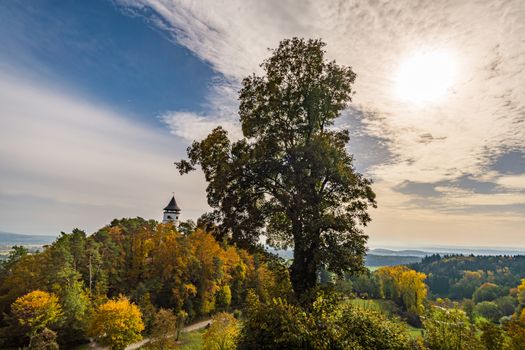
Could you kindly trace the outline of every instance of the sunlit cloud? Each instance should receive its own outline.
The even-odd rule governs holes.
[[[218,5],[214,2],[126,0],[121,3],[139,13],[146,7],[153,9],[162,20],[163,28],[172,34],[173,40],[187,47],[229,79],[239,80],[246,75],[259,70],[258,64],[269,55],[267,48],[275,47],[282,38],[294,36],[321,37],[327,42],[327,54],[341,63],[352,66],[357,73],[355,105],[364,110],[377,111],[381,118],[367,122],[369,135],[388,139],[390,149],[399,159],[398,165],[381,165],[373,175],[382,178],[399,173],[399,181],[428,179],[432,181],[460,176],[464,172],[480,174],[489,159],[506,147],[522,146],[525,131],[515,126],[523,120],[524,104],[525,55],[520,41],[525,33],[524,4],[520,1],[490,1],[473,3],[449,1],[432,1],[401,3],[376,1],[364,2],[308,2],[304,3],[273,1],[264,2],[234,1]],[[431,94],[447,92],[450,96],[433,105],[415,106],[395,95],[396,69],[407,60],[406,56],[422,48],[426,52],[415,56],[417,61],[427,56],[423,69],[434,69],[427,73],[437,79],[436,72],[445,71],[441,87],[427,86]],[[419,82],[410,88],[416,89]]]
[[[322,38],[327,44],[327,56],[341,64],[352,66],[357,75],[353,109],[359,112],[359,141],[368,146],[386,148],[379,153],[383,158],[367,166],[367,174],[375,179],[380,207],[373,216],[382,221],[391,213],[403,208],[423,217],[421,206],[428,205],[429,215],[444,225],[450,221],[441,210],[470,210],[487,204],[522,203],[522,196],[507,192],[525,189],[521,177],[525,170],[518,170],[518,178],[504,177],[491,167],[494,161],[510,149],[525,151],[525,46],[522,41],[525,36],[525,3],[520,0],[499,1],[491,0],[474,2],[446,0],[438,1],[433,0],[400,2],[384,1],[230,1],[219,4],[212,1],[142,0],[120,0],[120,4],[129,11],[152,18],[170,35],[173,41],[188,48],[226,78],[217,88],[237,83],[245,76],[253,72],[260,73],[259,63],[271,53],[266,48],[275,48],[279,41],[292,36]],[[456,182],[456,187],[465,192],[441,189],[440,198],[418,203],[416,194],[403,194],[395,190],[408,181],[422,183]],[[498,195],[493,198],[461,188],[461,179],[468,175],[471,179],[493,182],[491,193]],[[169,124],[173,133],[187,137],[189,125],[172,120]],[[371,147],[353,147],[356,159],[367,157]],[[223,122],[222,118],[214,117],[212,108],[206,122]],[[206,121],[197,116],[193,122],[197,129]],[[507,218],[512,221],[516,213],[511,210]]]

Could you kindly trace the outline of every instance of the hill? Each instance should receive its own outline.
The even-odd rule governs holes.
[[[417,263],[421,262],[422,257],[414,256],[407,256],[385,255],[378,255],[369,253],[365,259],[365,265],[370,267],[375,266],[390,266],[403,265]]]
[[[40,245],[49,244],[53,242],[57,237],[48,235],[33,235],[19,234],[4,232],[0,232],[0,246],[26,245]]]

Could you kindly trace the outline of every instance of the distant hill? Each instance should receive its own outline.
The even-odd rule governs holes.
[[[377,248],[375,249],[371,249],[368,253],[368,255],[392,256],[403,256],[420,257],[422,258],[429,255],[433,254],[430,252],[419,250],[398,250],[400,251],[381,248]]]
[[[374,249],[369,251],[365,259],[365,266],[390,266],[410,264],[421,262],[424,257],[432,254],[427,252],[414,250],[409,250],[395,251],[387,249]],[[278,250],[270,247],[266,247],[268,251],[281,257],[287,260],[293,259],[293,250]]]
[[[25,245],[40,245],[49,244],[53,242],[56,238],[55,236],[41,235],[31,235],[10,233],[4,232],[0,232],[0,246]]]
[[[422,261],[423,257],[418,256],[384,255],[378,255],[369,253],[365,258],[365,266],[371,267],[376,266],[389,266],[404,265],[409,264],[418,263]]]

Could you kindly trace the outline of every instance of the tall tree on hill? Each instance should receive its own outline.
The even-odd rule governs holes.
[[[331,127],[351,100],[355,75],[351,69],[326,60],[323,41],[295,39],[282,41],[271,57],[263,62],[264,76],[251,75],[243,80],[239,98],[240,102],[239,114],[244,138],[236,142],[230,141],[225,130],[218,126],[202,141],[193,143],[188,149],[189,161],[185,160],[175,163],[182,175],[200,165],[208,183],[207,191],[208,203],[214,208],[224,232],[230,232],[234,242],[244,246],[256,244],[263,233],[273,247],[294,247],[294,260],[290,270],[294,292],[298,297],[316,285],[318,269],[324,265],[332,271],[340,273],[362,269],[367,237],[360,228],[370,222],[368,207],[376,205],[370,181],[354,170],[352,157],[346,149],[349,138],[349,131]]]

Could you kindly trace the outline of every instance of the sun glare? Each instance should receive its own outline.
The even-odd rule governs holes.
[[[398,98],[417,104],[425,104],[439,101],[449,93],[456,74],[456,63],[453,56],[446,52],[429,52],[427,53],[418,53],[405,60],[400,66],[395,79],[395,92]]]

